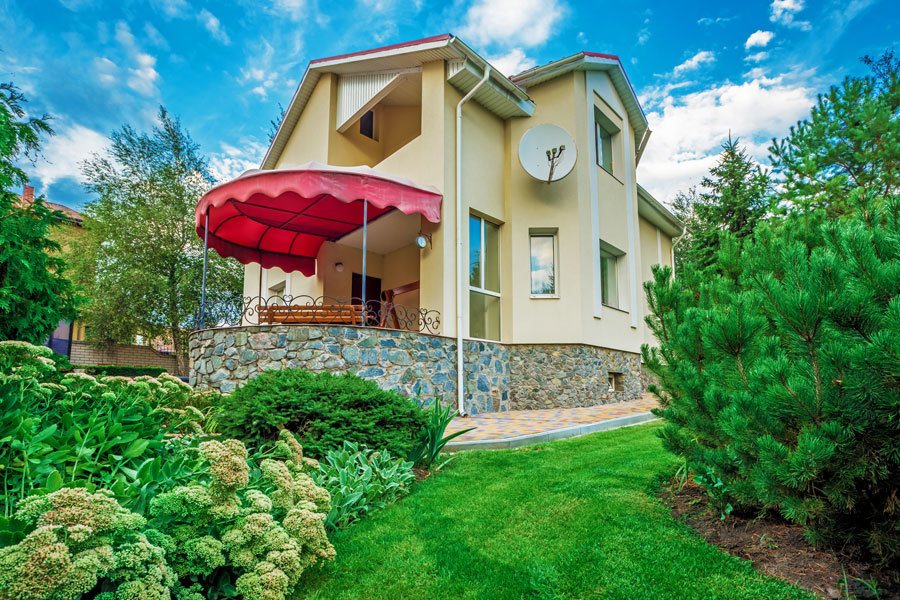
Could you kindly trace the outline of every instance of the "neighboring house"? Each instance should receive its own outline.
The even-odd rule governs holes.
[[[160,340],[153,340],[148,344],[139,335],[135,344],[112,344],[99,347],[87,341],[85,323],[77,319],[73,321],[61,320],[46,342],[47,346],[57,353],[68,357],[74,365],[106,365],[162,367],[173,373],[179,373],[178,365],[170,345],[166,345]],[[67,206],[45,200],[45,205],[52,210],[61,212],[59,227],[52,228],[49,235],[52,240],[59,244],[62,252],[68,254],[78,251],[80,239],[84,234],[82,214]],[[20,199],[23,204],[34,203],[34,186],[25,185]]]
[[[648,311],[642,287],[654,264],[673,265],[672,240],[683,231],[677,219],[638,184],[635,170],[650,135],[647,120],[617,56],[581,52],[508,78],[492,68],[483,81],[488,63],[454,35],[443,36],[311,61],[260,168],[283,169],[312,161],[332,166],[364,165],[438,189],[443,196],[439,225],[418,215],[391,211],[368,224],[367,300],[385,300],[385,291],[394,290],[397,304],[440,315],[438,327],[428,329],[448,343],[449,370],[456,371],[452,356],[459,323],[466,342],[466,379],[460,399],[464,412],[594,404],[637,397],[645,390],[639,355],[641,344],[654,342],[643,320]],[[249,297],[325,297],[320,303],[341,304],[341,299],[360,295],[362,270],[361,234],[359,228],[342,237],[325,241],[318,250],[312,276],[246,264],[245,295]],[[446,365],[421,352],[420,342],[409,342],[414,375],[397,373],[387,344],[379,358],[360,360],[338,348],[353,344],[335,327],[310,363],[276,352],[280,364],[350,370],[379,380],[385,386],[441,396],[459,392]],[[541,123],[562,127],[574,140],[578,159],[568,176],[549,184],[531,177],[521,166],[517,149],[524,134]],[[197,367],[195,383],[230,389],[248,375],[245,363],[224,374],[221,362]],[[474,94],[462,108],[461,161],[457,164],[457,107],[464,95]],[[456,214],[461,214],[462,274],[457,273]],[[456,312],[458,279],[464,284],[461,319]],[[250,374],[273,366],[250,364]]]
[[[49,235],[52,240],[59,244],[62,251],[67,252],[75,245],[82,234],[82,228],[83,216],[77,211],[65,205],[45,201],[45,205],[50,209],[61,213],[59,219],[59,227],[52,228]],[[54,352],[67,356],[71,355],[73,342],[83,341],[85,337],[85,330],[84,323],[77,320],[73,321],[61,320],[56,328],[49,337],[46,343]],[[19,197],[23,205],[33,204],[34,200],[34,186],[25,185],[22,193]]]

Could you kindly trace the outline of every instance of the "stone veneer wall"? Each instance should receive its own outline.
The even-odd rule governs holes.
[[[421,394],[423,399],[437,398],[445,404],[456,404],[456,339],[404,331],[367,327],[345,326],[273,325],[201,330],[191,334],[189,345],[190,383],[200,388],[229,392],[260,371],[297,367],[315,371],[352,372],[362,377],[375,380],[382,388],[398,390],[410,396]],[[467,341],[464,348],[468,387],[467,409],[471,414],[508,410],[509,362],[505,347],[498,343]]]
[[[518,410],[589,406],[636,399],[644,393],[640,356],[636,354],[580,344],[515,344],[506,346],[510,362],[510,410]],[[608,381],[609,372],[623,373],[624,391],[611,391]]]
[[[350,372],[376,381],[382,388],[395,389],[412,396],[420,394],[423,399],[437,398],[444,404],[456,403],[456,341],[452,338],[379,328],[348,326],[271,325],[202,330],[192,333],[189,344],[191,384],[201,388],[229,392],[260,371],[297,367],[318,371]],[[467,411],[471,413],[527,409],[588,406],[638,398],[644,391],[639,355],[579,344],[512,344],[468,340],[465,344]],[[624,391],[609,392],[608,372],[621,372],[624,377]]]

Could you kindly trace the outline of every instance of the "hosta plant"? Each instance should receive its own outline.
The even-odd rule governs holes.
[[[184,439],[173,439],[172,433],[199,433],[205,415],[190,403],[195,393],[180,380],[166,375],[131,380],[118,377],[95,378],[84,374],[59,372],[49,349],[20,342],[0,342],[0,509],[3,517],[10,517],[21,499],[34,493],[54,491],[64,486],[97,487],[111,489],[126,507],[136,509],[147,500],[144,485],[155,461],[159,464],[178,463]]]
[[[406,494],[414,478],[413,463],[392,457],[388,451],[371,451],[352,442],[344,442],[342,449],[330,451],[312,474],[317,483],[330,492],[332,503],[325,524],[330,530],[343,527],[373,511],[380,509]]]

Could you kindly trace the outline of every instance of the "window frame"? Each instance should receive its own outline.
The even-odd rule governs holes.
[[[374,141],[378,141],[377,128],[377,121],[374,109],[370,109],[364,113],[359,119],[359,133],[361,136]],[[363,130],[363,120],[367,118],[371,114],[371,135],[367,135]]]
[[[628,310],[622,306],[622,300],[620,274],[620,261],[626,254],[600,239],[599,245],[600,259],[599,271],[601,294],[601,303],[603,307],[624,312],[628,312]],[[603,266],[611,260],[613,261],[614,268],[612,273],[616,292],[615,304],[609,302],[609,296],[604,301],[603,297],[606,292],[604,281],[609,281],[608,275],[604,275],[609,271]]]
[[[470,290],[494,296],[499,298],[502,293],[484,287],[485,285],[485,271],[484,266],[485,246],[485,223],[489,222],[498,228],[498,237],[500,225],[476,213],[470,213],[470,219],[473,218],[480,220],[480,240],[479,255],[481,258],[481,265],[479,270],[480,280],[480,286],[475,286],[471,284],[471,249],[470,247],[469,268],[470,277],[468,278]],[[499,268],[500,262],[500,245],[498,242],[497,253],[497,263]],[[498,288],[500,280],[500,270],[498,267]]]
[[[532,299],[559,299],[560,295],[559,264],[559,241],[558,228],[529,228],[528,232],[529,236],[529,297]],[[548,237],[552,238],[553,255],[552,261],[553,275],[553,292],[549,293],[537,293],[533,291],[532,248],[532,240],[537,237]]]
[[[594,120],[595,154],[596,164],[612,176],[616,178],[615,172],[616,166],[614,146],[622,129],[599,107],[595,103],[594,110]],[[607,145],[607,152],[602,151],[604,146],[601,138],[608,140]],[[608,165],[603,163],[601,159],[608,157]]]
[[[486,272],[483,266],[485,262],[486,237],[485,232],[487,222],[497,227],[497,278],[498,288],[500,288],[502,269],[500,268],[501,262],[500,224],[478,213],[470,212],[469,217],[470,223],[473,218],[478,220],[480,224],[479,238],[480,236],[479,257],[481,264],[479,271],[480,285],[476,286],[471,283],[471,235],[469,241],[469,275],[467,279],[469,292],[468,301],[467,338],[495,342],[500,342],[501,332],[502,306],[498,315],[497,339],[477,337],[472,335],[472,320],[471,316],[472,306],[471,293],[476,293],[496,298],[498,302],[502,302],[501,292],[485,288]]]

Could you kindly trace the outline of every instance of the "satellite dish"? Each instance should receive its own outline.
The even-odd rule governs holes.
[[[550,124],[541,124],[530,129],[522,136],[519,146],[519,159],[522,166],[527,173],[536,179],[549,183],[562,179],[572,171],[575,165],[577,157],[577,152],[574,139],[561,127]]]

